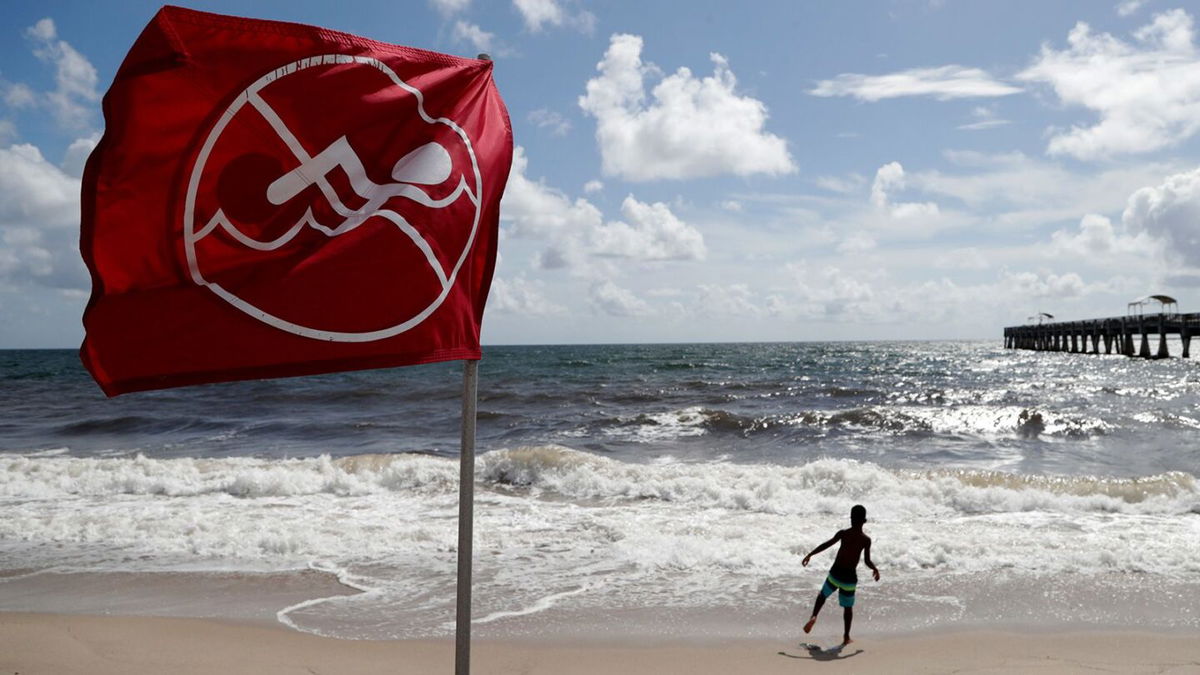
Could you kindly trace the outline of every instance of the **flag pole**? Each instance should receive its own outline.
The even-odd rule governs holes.
[[[471,614],[472,598],[474,468],[478,366],[478,360],[464,360],[460,457],[456,608],[455,675],[470,675]],[[491,61],[489,54],[481,53],[476,58]]]
[[[473,549],[473,521],[474,465],[478,360],[464,360],[460,458],[458,529],[455,675],[469,675],[470,669],[471,605]]]

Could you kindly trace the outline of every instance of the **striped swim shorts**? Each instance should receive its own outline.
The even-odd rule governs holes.
[[[835,569],[830,570],[820,592],[822,597],[828,598],[833,593],[835,589],[838,591],[838,601],[840,606],[847,608],[854,606],[857,577],[843,574],[845,573],[835,574],[842,571]],[[845,578],[850,578],[855,580],[849,582],[843,581],[838,577]]]

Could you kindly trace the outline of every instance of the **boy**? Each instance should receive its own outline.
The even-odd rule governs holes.
[[[804,626],[804,632],[809,634],[827,597],[837,588],[839,596],[839,603],[844,609],[844,635],[843,645],[851,643],[850,632],[857,579],[857,567],[861,553],[867,567],[873,571],[873,576],[876,581],[880,580],[880,575],[870,556],[871,539],[863,532],[862,527],[867,520],[865,506],[855,505],[850,511],[851,527],[837,532],[834,536],[811,551],[802,561],[802,566],[807,566],[812,557],[830,547],[836,542],[841,541],[841,545],[825,582],[816,600],[811,617]]]

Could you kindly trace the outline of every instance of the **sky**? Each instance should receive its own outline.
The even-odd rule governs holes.
[[[187,5],[207,11],[320,25],[384,41],[466,56],[487,51],[495,60],[495,79],[513,120],[516,155],[501,210],[500,258],[482,329],[484,344],[931,339],[1001,339],[1001,330],[1041,311],[1066,319],[1123,315],[1128,301],[1154,292],[1174,295],[1183,311],[1200,311],[1200,56],[1195,32],[1200,3],[1160,0],[975,2],[940,0],[817,3],[534,0],[426,0],[339,3],[218,0]],[[91,284],[78,252],[80,171],[104,128],[99,101],[129,47],[159,7],[151,2],[12,2],[0,3],[0,348],[75,347],[82,339],[81,315]]]

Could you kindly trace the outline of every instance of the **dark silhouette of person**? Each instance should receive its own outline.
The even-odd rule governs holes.
[[[851,527],[837,532],[832,538],[816,547],[803,559],[802,564],[806,567],[813,556],[827,549],[837,542],[841,542],[834,562],[816,599],[811,616],[803,629],[808,634],[814,625],[827,597],[837,590],[839,603],[844,609],[844,628],[843,645],[852,643],[850,635],[857,582],[857,566],[861,555],[866,566],[872,570],[875,581],[880,580],[880,574],[870,557],[871,538],[864,533],[862,527],[867,520],[865,506],[855,504],[850,511]]]

